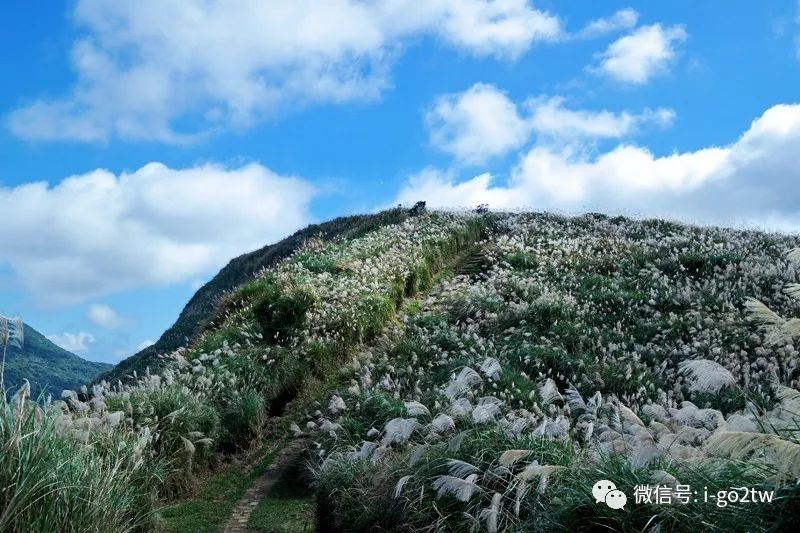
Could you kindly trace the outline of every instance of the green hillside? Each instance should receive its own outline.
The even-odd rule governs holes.
[[[253,277],[261,270],[290,255],[307,239],[318,237],[325,240],[338,239],[354,239],[385,224],[402,222],[408,214],[406,209],[393,209],[376,214],[342,217],[320,224],[313,224],[276,243],[233,259],[210,281],[201,287],[185,306],[175,323],[161,335],[157,342],[121,362],[101,378],[111,380],[124,379],[135,371],[142,373],[149,367],[154,370],[160,367],[163,361],[157,355],[168,353],[186,344],[196,336],[213,316],[218,302],[225,294]]]
[[[31,384],[31,394],[35,399],[42,393],[58,398],[64,389],[75,389],[85,384],[91,383],[99,374],[113,368],[110,364],[87,361],[72,353],[57,346],[33,328],[26,324],[24,328],[25,341],[22,347],[9,346],[7,353],[4,378],[7,389],[13,392],[26,378]]]
[[[12,508],[0,530],[219,530],[281,449],[297,436],[308,450],[289,477],[253,507],[248,526],[259,531],[304,531],[316,515],[318,531],[783,531],[800,519],[800,453],[800,326],[800,239],[793,236],[591,214],[573,218],[544,213],[429,212],[419,209],[335,221],[340,229],[319,236],[318,228],[228,265],[175,325],[192,339],[122,386],[100,380],[88,398],[75,397],[50,405],[41,424],[35,410],[6,409],[4,423],[26,415],[25,423],[0,435],[25,434],[21,448],[38,450],[48,474],[17,467],[28,456],[21,453],[0,463],[0,475],[29,477],[11,486],[36,487],[42,479],[71,490],[72,499],[59,499],[56,491],[19,495],[18,501],[40,497],[46,516],[1,494],[0,507]],[[728,493],[740,486],[758,491],[759,499],[742,505]],[[619,492],[598,495],[593,493],[598,480],[610,480]],[[670,504],[634,499],[652,490],[672,500]],[[66,451],[81,460],[58,462]],[[86,471],[110,473],[87,478]]]

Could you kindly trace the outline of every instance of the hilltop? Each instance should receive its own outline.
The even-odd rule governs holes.
[[[291,520],[287,505],[314,509],[321,531],[482,531],[645,530],[696,531],[781,530],[800,518],[800,398],[796,316],[800,315],[798,237],[592,214],[569,218],[546,213],[429,212],[419,209],[344,219],[305,230],[287,240],[235,260],[195,296],[161,346],[169,346],[178,332],[189,339],[162,357],[136,358],[138,378],[119,385],[100,379],[88,397],[73,396],[51,406],[56,438],[96,462],[113,448],[119,479],[89,481],[127,504],[99,501],[80,527],[94,528],[93,515],[116,529],[152,528],[156,501],[189,493],[195,476],[218,466],[220,459],[265,446],[270,455],[292,437],[308,438],[306,500],[294,493],[276,512],[265,499],[250,520]],[[723,506],[701,500],[676,501],[688,486],[715,494],[743,485],[773,494],[768,502]],[[13,519],[16,528],[64,529],[66,517],[82,516],[75,502],[52,502],[53,516],[46,519],[21,511]],[[162,510],[176,531],[190,523],[214,530],[226,517],[212,516],[192,503]],[[610,479],[628,500],[623,510],[596,501],[592,488],[600,479]],[[675,506],[633,502],[637,487],[658,487],[676,499]],[[150,487],[156,500],[128,492],[131,487]],[[216,509],[232,509],[227,495]],[[74,484],[71,469],[62,478]]]
[[[23,328],[25,341],[22,347],[10,345],[7,353],[4,379],[7,390],[12,391],[22,384],[24,379],[28,379],[31,384],[31,394],[35,399],[41,394],[58,397],[64,389],[74,389],[91,382],[100,374],[112,368],[111,364],[88,361],[56,345],[26,323]]]

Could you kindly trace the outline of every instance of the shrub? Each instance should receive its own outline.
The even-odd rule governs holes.
[[[313,293],[305,287],[295,287],[291,289],[283,289],[278,287],[276,283],[264,285],[264,290],[253,306],[253,311],[266,339],[277,344],[287,344],[301,328],[303,324],[306,312],[311,308],[315,300]]]
[[[245,448],[261,434],[267,415],[265,402],[262,396],[254,391],[235,392],[231,398],[227,400],[221,410],[221,423],[224,434],[224,442],[227,448],[240,449]]]

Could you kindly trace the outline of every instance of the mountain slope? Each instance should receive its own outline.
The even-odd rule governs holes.
[[[7,390],[14,390],[26,379],[30,380],[32,397],[37,398],[40,393],[51,394],[56,397],[65,389],[74,389],[91,382],[99,374],[112,368],[111,364],[87,361],[72,353],[57,346],[36,330],[25,323],[24,328],[24,342],[21,349],[15,346],[9,346],[6,358],[4,382]]]
[[[339,239],[354,239],[382,226],[402,222],[410,213],[404,209],[396,208],[373,214],[341,217],[319,224],[313,224],[276,243],[242,255],[230,261],[214,278],[199,289],[186,305],[175,323],[155,343],[121,362],[101,378],[111,381],[121,379],[135,371],[142,373],[149,366],[153,371],[162,365],[157,355],[170,352],[192,340],[213,316],[216,304],[224,294],[251,279],[259,271],[292,254],[305,241],[313,237],[320,237],[325,240]]]
[[[73,397],[52,407],[62,437],[131,452],[130,468],[159,473],[165,460],[171,467],[165,480],[140,484],[167,493],[191,487],[195,473],[260,442],[277,445],[291,435],[310,437],[308,461],[322,531],[642,531],[656,529],[691,532],[701,523],[708,531],[780,531],[800,519],[800,436],[795,418],[800,411],[800,355],[793,318],[800,315],[800,266],[797,237],[591,214],[575,218],[535,213],[430,212],[348,239],[308,239],[288,256],[227,292],[192,342],[163,360],[163,368],[122,384],[99,382],[88,397]],[[679,483],[717,493],[741,486],[770,492],[770,499],[725,509],[701,500],[657,507],[632,501],[652,484],[677,487]],[[617,484],[613,502],[593,494],[598,479]]]

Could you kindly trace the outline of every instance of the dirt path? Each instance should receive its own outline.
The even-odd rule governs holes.
[[[281,477],[302,454],[309,442],[305,439],[297,439],[292,441],[282,450],[278,454],[261,477],[257,479],[236,504],[223,529],[224,533],[243,533],[253,531],[246,527],[250,516],[257,505]]]

